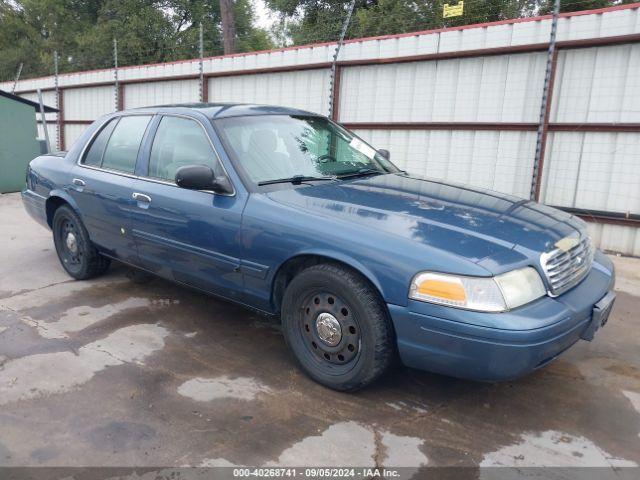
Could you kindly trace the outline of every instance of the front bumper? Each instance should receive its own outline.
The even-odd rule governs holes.
[[[571,290],[556,298],[543,297],[527,305],[508,312],[494,314],[455,309],[411,300],[406,306],[388,305],[396,332],[400,357],[405,365],[412,367],[457,377],[483,381],[500,381],[520,377],[546,364],[571,346],[581,338],[587,338],[597,328],[592,321],[593,306],[614,288],[614,271],[612,262],[601,253],[597,253],[592,270],[582,282]]]

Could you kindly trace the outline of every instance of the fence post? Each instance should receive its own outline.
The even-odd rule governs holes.
[[[41,88],[37,88],[37,95],[39,104],[39,108],[40,112],[46,146],[46,153],[50,153],[51,149],[47,123],[42,96]]]
[[[355,0],[351,0],[348,6],[347,16],[343,24],[333,57],[332,61],[330,79],[329,108],[329,117],[334,120],[338,120],[338,112],[339,106],[337,100],[339,100],[340,76],[340,72],[337,66],[337,61],[339,54],[355,5]]]
[[[18,82],[23,68],[23,63],[21,62],[18,67],[11,93],[14,94],[17,87]]]
[[[64,104],[62,91],[59,87],[59,68],[58,53],[56,49],[54,52],[54,77],[55,99],[56,109],[58,109],[57,118],[57,138],[58,150],[62,151],[65,149],[64,120]]]
[[[539,201],[542,179],[550,114],[557,63],[556,36],[560,5],[560,0],[555,0],[553,13],[545,74],[536,142],[536,149],[533,167],[530,195],[531,200]]]
[[[204,53],[203,34],[203,25],[200,21],[199,28],[199,86],[199,90],[200,102],[204,102],[208,101],[208,92],[205,83],[204,73],[203,66]]]
[[[342,68],[341,66],[336,66],[334,70],[332,70],[331,91],[330,90],[331,99],[330,114],[330,118],[335,121],[338,121],[340,96],[340,91]]]
[[[117,40],[115,37],[113,40],[113,51],[114,73],[114,96],[115,110],[118,111],[122,110],[123,103],[121,97],[121,91],[119,82],[118,69],[118,53]]]

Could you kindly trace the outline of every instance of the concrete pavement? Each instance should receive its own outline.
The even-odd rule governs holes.
[[[308,380],[296,367],[287,350],[276,321],[158,279],[142,285],[127,278],[128,269],[117,264],[101,279],[77,283],[68,277],[58,263],[50,232],[35,224],[23,210],[18,195],[0,195],[0,466],[140,466],[159,467],[237,465],[345,465],[398,467],[503,465],[514,466],[632,466],[640,463],[640,260],[614,257],[619,272],[618,299],[612,318],[592,343],[580,342],[558,360],[522,380],[495,385],[474,383],[407,369],[396,369],[376,385],[356,394],[335,393]]]

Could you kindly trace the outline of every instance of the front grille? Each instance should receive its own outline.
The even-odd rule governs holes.
[[[562,294],[576,285],[585,277],[591,268],[594,255],[594,249],[588,236],[584,235],[579,237],[569,237],[558,243],[563,243],[572,246],[557,249],[541,254],[541,264],[547,278],[550,288],[550,293],[555,296]]]

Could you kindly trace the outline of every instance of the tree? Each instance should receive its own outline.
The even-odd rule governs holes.
[[[609,0],[560,0],[560,12],[564,12],[595,9],[611,6],[614,3],[621,3],[619,2],[613,2]],[[554,0],[545,0],[541,2],[540,14],[548,14],[553,12],[554,6]]]
[[[223,53],[222,18],[219,0],[0,0],[0,80],[12,80],[19,64],[24,61],[22,78],[53,74],[53,52],[57,50],[60,55],[60,72],[66,72],[109,67],[113,65],[112,47],[113,37],[118,39],[120,65],[128,65],[150,63],[198,57],[199,22],[203,22],[205,55],[217,55]],[[268,49],[274,47],[267,32],[254,26],[254,12],[251,0],[227,0],[233,9],[235,50],[244,51]]]
[[[231,54],[235,52],[235,44],[236,38],[234,15],[234,6],[232,0],[220,0],[222,31],[224,50],[224,54]]]
[[[469,0],[464,2],[464,15],[457,17],[443,18],[443,3],[455,4],[460,0],[357,0],[353,17],[347,33],[347,38],[392,34],[524,17],[547,13],[552,10],[554,0]],[[285,34],[295,44],[337,40],[345,16],[347,1],[343,0],[265,0],[267,6],[284,18],[274,34],[282,35],[283,23],[285,27]],[[561,11],[571,11],[598,8],[633,1],[626,0],[562,0]]]

